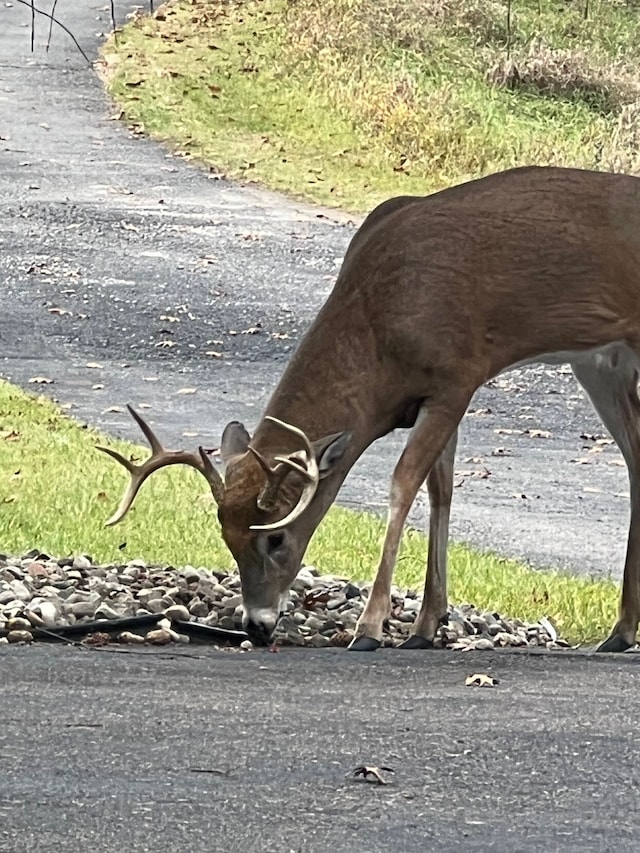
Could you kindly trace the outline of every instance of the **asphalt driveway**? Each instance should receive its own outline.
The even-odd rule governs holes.
[[[640,673],[638,655],[588,659],[584,655],[458,654],[385,651],[371,655],[331,651],[216,653],[194,647],[186,652],[115,652],[40,646],[0,652],[3,698],[0,734],[0,851],[7,853],[35,850],[50,853],[186,850],[196,853],[309,853],[395,851],[493,851],[595,853],[636,851],[640,836],[637,710]],[[386,787],[353,780],[350,774],[359,765],[388,765]],[[479,668],[501,678],[498,688],[465,688],[464,677]]]
[[[181,850],[223,853],[238,851],[572,851],[630,851],[638,848],[638,655],[594,657],[583,654],[456,653],[383,651],[365,656],[336,650],[229,653],[194,647],[166,651],[104,651],[43,646],[0,649],[0,853]],[[164,438],[176,445],[188,428],[214,443],[227,420],[240,417],[253,426],[295,343],[329,289],[354,228],[345,218],[320,216],[316,210],[249,187],[239,187],[173,157],[159,145],[134,137],[116,120],[98,82],[60,32],[45,54],[46,25],[40,25],[34,55],[29,54],[29,10],[8,2],[0,7],[0,369],[6,378],[72,403],[77,418],[136,439],[135,429],[111,406],[146,401]],[[614,449],[587,455],[602,430],[569,374],[542,368],[513,373],[481,392],[467,421],[459,456],[453,527],[455,537],[541,564],[567,565],[577,572],[619,572],[626,533],[626,479]],[[379,509],[384,505],[387,479],[402,436],[393,436],[371,449],[344,486],[342,502]],[[57,11],[92,56],[108,23],[107,5],[60,0]],[[360,763],[393,767],[387,787],[354,782],[347,776]],[[465,688],[464,677],[477,670],[500,677],[495,689]],[[51,378],[54,384],[34,386],[30,378]],[[423,522],[424,500],[412,518]],[[186,386],[198,389],[187,397],[177,392]]]

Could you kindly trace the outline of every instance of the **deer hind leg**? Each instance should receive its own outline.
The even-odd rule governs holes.
[[[624,651],[634,645],[640,616],[640,401],[637,388],[640,356],[627,347],[621,348],[611,356],[595,356],[588,361],[582,360],[572,365],[576,377],[587,393],[600,417],[616,442],[627,464],[630,482],[630,523],[618,619],[607,639],[598,647],[597,651],[608,652]]]
[[[380,561],[369,598],[356,628],[356,637],[349,648],[358,651],[373,651],[381,645],[384,619],[389,615],[392,575],[405,520],[419,488],[425,480],[452,438],[471,398],[471,393],[449,399],[443,404],[432,401],[424,405],[411,432],[406,446],[397,464],[392,477],[387,525]],[[434,590],[443,582],[436,573],[432,575]],[[440,605],[436,594],[433,607]]]
[[[430,507],[428,550],[426,580],[422,605],[411,635],[400,647],[404,649],[422,649],[431,647],[442,617],[446,615],[448,603],[447,598],[447,550],[448,544],[450,511],[453,489],[454,462],[458,435],[457,429],[427,477]]]

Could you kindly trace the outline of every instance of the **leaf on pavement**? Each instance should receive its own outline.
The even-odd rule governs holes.
[[[465,678],[465,686],[488,687],[494,687],[499,684],[499,680],[485,673],[476,673]]]

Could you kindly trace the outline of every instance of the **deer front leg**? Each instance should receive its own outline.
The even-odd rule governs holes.
[[[428,475],[427,483],[430,505],[428,551],[426,580],[422,605],[411,635],[399,648],[406,649],[422,649],[431,647],[441,619],[447,613],[447,550],[448,544],[450,511],[453,489],[454,464],[458,433],[456,431]]]
[[[389,613],[392,576],[405,520],[419,488],[449,443],[466,409],[471,395],[465,396],[454,403],[450,400],[444,405],[438,406],[432,402],[424,405],[411,432],[406,446],[397,464],[392,477],[387,524],[380,562],[368,601],[356,627],[356,636],[349,648],[356,651],[372,651],[379,648],[382,640],[383,624]],[[434,574],[434,588],[440,583]],[[434,606],[439,606],[436,594]]]

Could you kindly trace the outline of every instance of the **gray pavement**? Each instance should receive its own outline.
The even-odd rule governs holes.
[[[27,851],[101,853],[186,850],[196,853],[312,853],[386,851],[542,851],[562,853],[624,853],[637,850],[640,832],[637,708],[640,657],[631,655],[587,659],[581,655],[462,654],[382,652],[363,656],[338,650],[225,653],[192,648],[187,652],[114,652],[40,646],[0,652],[3,692],[0,762],[0,850],[4,853]],[[391,766],[388,787],[352,781],[348,774],[361,764]],[[465,676],[479,669],[501,678],[498,688],[465,688]]]
[[[576,654],[459,654],[383,651],[370,656],[331,651],[224,653],[196,647],[166,651],[101,651],[42,646],[0,649],[0,853],[169,850],[209,851],[523,851],[632,851],[638,846],[638,661],[636,654],[598,658]],[[46,27],[40,24],[34,55],[29,54],[29,10],[10,3],[0,5],[0,371],[12,381],[73,404],[74,416],[116,434],[139,437],[115,405],[145,402],[163,438],[176,445],[190,429],[212,444],[232,417],[254,426],[289,354],[330,287],[354,225],[251,187],[239,187],[171,156],[162,146],[133,136],[117,121],[98,81],[61,32],[45,54]],[[560,370],[537,368],[505,376],[477,396],[461,442],[452,528],[456,538],[545,565],[564,565],[575,571],[618,575],[626,536],[626,478],[614,449],[585,456],[601,427],[570,376]],[[346,482],[340,501],[379,510],[385,505],[387,479],[403,438],[398,434],[374,446]],[[59,0],[58,13],[94,57],[100,33],[108,29],[108,4]],[[351,782],[345,774],[362,763],[391,765],[396,771],[387,787]],[[465,689],[464,676],[486,670],[501,678],[498,689]],[[548,438],[499,430],[549,430]],[[424,522],[424,495],[411,518]],[[53,385],[30,385],[36,375],[54,379]]]

